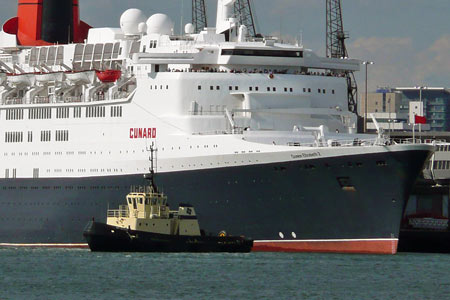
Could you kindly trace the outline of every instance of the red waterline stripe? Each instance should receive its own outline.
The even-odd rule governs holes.
[[[0,243],[0,247],[18,247],[39,248],[77,248],[82,249],[89,248],[87,244],[83,243],[77,244],[60,244],[40,243],[30,244],[10,243]]]
[[[298,240],[280,241],[276,240],[270,241],[261,241],[255,240],[252,251],[259,252],[307,252],[330,253],[347,253],[370,254],[396,254],[397,252],[398,239],[370,239],[340,240],[336,239],[336,240]]]

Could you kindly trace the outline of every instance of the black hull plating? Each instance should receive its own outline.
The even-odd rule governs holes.
[[[450,253],[450,231],[440,231],[412,229],[401,229],[400,232],[398,247],[398,252],[408,252],[431,253]]]
[[[168,196],[170,204],[174,206],[181,202],[188,202],[195,206],[201,226],[208,232],[215,233],[224,230],[233,235],[243,234],[258,240],[296,239],[357,239],[398,237],[402,213],[411,188],[429,153],[425,150],[364,155],[311,160],[169,173],[157,173],[155,177],[156,183]],[[60,179],[0,179],[0,243],[72,243],[83,242],[82,233],[86,223],[93,218],[104,222],[107,208],[122,205],[130,186],[142,183],[142,174],[122,176]],[[354,189],[342,188],[342,184],[351,185]]]
[[[83,235],[86,239],[90,247],[91,251],[116,252],[250,252],[253,245],[253,241],[240,237],[193,236],[176,236],[121,229],[101,223],[91,221],[87,225]]]

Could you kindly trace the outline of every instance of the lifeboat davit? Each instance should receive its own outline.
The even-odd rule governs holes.
[[[7,79],[7,74],[3,72],[0,72],[0,85],[4,85],[2,84],[5,83]]]
[[[96,74],[99,80],[104,83],[112,83],[117,81],[121,76],[121,71],[119,70],[106,70],[100,71],[102,70],[96,70]]]

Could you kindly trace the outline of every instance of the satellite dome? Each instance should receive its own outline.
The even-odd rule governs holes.
[[[140,24],[139,22],[138,29],[139,33],[146,33],[147,30],[147,26],[145,22],[141,22]]]
[[[193,24],[191,23],[189,23],[185,25],[185,33],[188,34],[193,34],[195,32],[195,28]]]
[[[159,34],[168,35],[172,34],[172,32],[174,25],[173,21],[167,16],[168,15],[158,13],[151,16],[147,21],[147,34]]]
[[[132,8],[127,10],[121,15],[120,22],[120,26],[122,30],[125,35],[137,35],[141,33],[139,30],[140,28],[139,24],[141,23],[145,23],[145,22],[147,18],[141,10],[134,8]]]

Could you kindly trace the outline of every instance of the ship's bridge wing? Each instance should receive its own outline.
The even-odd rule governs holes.
[[[299,47],[295,48],[291,47],[281,47],[277,43],[273,46],[249,47],[221,47],[220,51],[220,55],[218,63],[224,65],[256,65],[279,66],[297,66],[307,68],[331,70],[359,71],[360,67],[360,60],[341,58],[343,59],[320,57],[310,50],[305,50]]]

